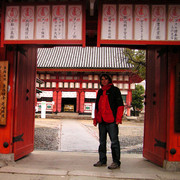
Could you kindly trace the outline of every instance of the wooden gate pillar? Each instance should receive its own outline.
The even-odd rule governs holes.
[[[6,125],[0,125],[0,153],[5,154],[9,154],[13,152],[13,133],[14,107],[15,89],[15,81],[14,83],[15,75],[15,66],[16,64],[15,51],[6,51],[6,48],[0,48],[0,61],[5,61],[7,60],[9,64],[8,79],[8,83],[9,89],[7,95],[7,114]]]
[[[176,170],[180,171],[180,46],[170,46],[168,49],[168,93],[167,114],[167,132],[166,153],[166,160],[164,164],[165,168],[169,170]]]
[[[34,129],[35,107],[35,98],[36,90],[35,86],[36,82],[36,71],[37,51],[36,47],[27,46],[23,46],[23,48],[19,46],[6,46],[5,60],[8,60],[9,64],[8,85],[8,89],[7,112],[7,121],[6,125],[0,126],[0,153],[4,154],[8,154],[13,153],[14,155],[14,161],[28,154],[33,151],[34,147]]]
[[[146,86],[145,111],[144,137],[143,156],[152,162],[153,162],[170,170],[180,170],[179,166],[180,162],[180,125],[179,116],[180,118],[179,109],[180,105],[175,103],[180,101],[180,92],[179,88],[180,80],[180,70],[179,66],[180,62],[180,46],[149,46],[147,50],[147,59],[146,78],[147,82]],[[178,121],[175,121],[175,117],[178,117]]]

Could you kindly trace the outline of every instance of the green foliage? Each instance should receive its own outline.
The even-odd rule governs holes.
[[[128,62],[132,64],[133,66],[132,71],[133,69],[133,72],[137,73],[142,79],[146,79],[146,51],[144,50],[133,50],[126,48],[128,49],[125,49],[124,53],[127,58],[128,58]]]
[[[143,96],[145,92],[144,87],[141,85],[136,85],[135,88],[136,89],[132,91],[132,100],[131,104],[133,108],[134,113],[133,113],[136,117],[136,112],[139,111],[141,111],[143,107],[143,104],[144,96]]]

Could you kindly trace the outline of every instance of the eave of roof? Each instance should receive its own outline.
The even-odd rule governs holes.
[[[62,69],[69,69],[74,70],[72,69],[84,70],[91,69],[96,70],[101,69],[128,69],[132,68],[132,66],[128,61],[127,57],[123,54],[124,48],[110,47],[84,47],[86,48],[78,47],[71,47],[65,46],[65,47],[43,48],[39,48],[38,50],[37,63],[37,68]]]
[[[100,68],[96,69],[92,68],[91,69],[83,68],[38,68],[37,71],[40,72],[45,72],[43,71],[49,72],[53,72],[51,71],[56,72],[70,72],[68,71],[75,72],[103,72],[101,71],[106,72],[132,72],[131,69],[117,69],[113,68],[115,69],[104,68]]]

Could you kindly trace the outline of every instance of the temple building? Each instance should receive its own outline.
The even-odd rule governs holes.
[[[75,112],[81,114],[92,114],[93,105],[95,101],[98,89],[100,88],[99,79],[100,74],[104,73],[108,73],[112,78],[114,85],[118,87],[121,91],[125,106],[125,114],[130,117],[130,112],[132,97],[132,90],[135,89],[135,83],[141,82],[142,80],[137,74],[132,73],[132,64],[128,63],[128,58],[124,54],[124,49],[116,47],[71,47],[65,46],[67,47],[39,48],[37,54],[37,77],[45,83],[42,84],[36,83],[37,88],[43,92],[37,95],[37,101],[36,105],[39,113],[41,110],[41,102],[44,101],[46,102],[46,112],[56,113],[65,112]]]

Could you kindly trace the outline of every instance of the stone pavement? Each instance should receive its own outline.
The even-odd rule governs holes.
[[[68,152],[68,151],[73,152],[71,151],[92,152],[97,152],[98,147],[99,143],[97,138],[91,134],[89,132],[82,124],[77,121],[73,120],[65,120],[64,122],[63,120],[62,126],[60,131],[61,133],[60,138],[61,136],[59,151]]]
[[[25,157],[19,160],[4,167],[0,168],[0,179],[9,180],[105,180],[109,179],[116,180],[121,179],[146,180],[180,180],[180,172],[169,172],[160,167],[157,166],[144,159],[141,155],[132,155],[123,154],[121,160],[122,164],[120,169],[112,170],[107,169],[107,167],[93,167],[93,163],[97,162],[98,154],[99,153],[70,152],[35,151]],[[111,156],[112,155],[108,154],[108,165],[111,164]]]

